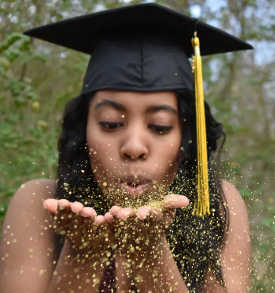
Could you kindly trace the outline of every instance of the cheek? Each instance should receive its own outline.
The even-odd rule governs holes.
[[[177,128],[177,131],[172,135],[170,139],[168,139],[164,150],[164,155],[169,162],[169,163],[173,163],[174,162],[178,159],[179,155],[180,148],[181,142],[181,133],[179,128]]]
[[[103,134],[97,133],[97,131],[94,131],[87,134],[87,143],[89,151],[89,155],[91,168],[96,178],[99,183],[105,177],[114,166],[116,161],[116,154],[117,146],[114,140],[110,141],[110,140],[105,138]]]
[[[168,161],[168,167],[171,173],[172,172],[176,172],[179,165],[179,161],[180,147],[180,143],[175,143],[177,144],[171,144],[167,150],[166,160]]]
[[[180,146],[181,140],[181,136],[179,132],[177,135],[173,136],[173,137],[162,144],[161,145],[160,143],[158,148],[156,148],[155,160],[155,167],[158,171],[160,175],[164,176],[169,179],[169,181],[173,180],[175,176],[178,169],[179,163]]]

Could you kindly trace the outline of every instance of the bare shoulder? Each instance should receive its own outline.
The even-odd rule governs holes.
[[[236,187],[230,183],[224,180],[222,184],[223,191],[226,199],[229,212],[229,227],[225,237],[225,243],[221,258],[222,258],[223,271],[224,277],[228,292],[248,292],[250,267],[250,238],[248,214],[245,203]]]
[[[25,182],[27,183],[22,184],[12,198],[10,204],[14,203],[12,202],[23,201],[20,203],[25,204],[24,200],[30,200],[35,201],[44,200],[47,198],[51,198],[55,196],[56,185],[55,180],[49,179],[34,179],[36,180],[32,180]]]
[[[26,182],[21,185],[10,201],[8,209],[3,223],[0,247],[0,271],[3,272],[0,277],[0,292],[15,292],[20,291],[20,286],[26,288],[26,292],[43,292],[53,270],[53,261],[55,257],[55,236],[50,227],[52,219],[48,212],[43,207],[43,201],[48,198],[54,198],[56,186],[54,180],[40,179]],[[15,283],[11,280],[17,280]]]
[[[225,284],[225,288],[221,286],[216,282],[214,277],[210,273],[207,275],[204,283],[203,292],[208,293],[244,293],[248,292],[249,284],[250,260],[250,243],[249,226],[248,215],[245,203],[241,195],[234,185],[224,180],[221,183],[228,209],[229,226],[225,234],[225,240],[223,249],[221,255],[221,260],[223,276]]]
[[[228,209],[230,214],[229,218],[234,217],[237,212],[238,215],[238,213],[242,215],[242,218],[246,217],[247,219],[247,211],[245,203],[242,197],[239,192],[234,185],[225,180],[222,180],[222,187],[226,200]]]
[[[56,184],[54,180],[46,179],[35,179],[27,182],[21,185],[11,199],[9,204],[4,223],[4,227],[7,222],[12,223],[18,223],[18,219],[24,217],[25,221],[30,221],[35,218],[37,220],[46,218],[51,216],[43,209],[43,201],[48,198],[53,198],[55,195]]]
[[[17,225],[18,223],[17,219],[24,218],[24,222],[31,222],[34,218],[39,221],[39,219],[44,219],[50,217],[47,212],[43,210],[43,201],[48,198],[54,198],[55,194],[56,185],[54,180],[46,179],[35,179],[27,182],[21,185],[11,199],[9,205],[6,215],[4,223],[4,228],[7,222]]]
[[[234,250],[237,251],[239,250],[239,254],[241,257],[243,252],[249,252],[250,244],[249,222],[247,209],[244,201],[241,195],[234,185],[224,180],[222,182],[222,186],[226,201],[229,213],[229,227],[227,232],[226,230],[225,241],[224,254],[227,253],[231,254]]]

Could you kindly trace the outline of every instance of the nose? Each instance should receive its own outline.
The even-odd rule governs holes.
[[[149,150],[148,146],[146,143],[146,138],[140,133],[135,130],[130,133],[126,136],[125,137],[121,145],[120,152],[120,154],[123,159],[130,160],[145,160],[148,158]]]

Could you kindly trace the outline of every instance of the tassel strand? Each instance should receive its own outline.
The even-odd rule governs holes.
[[[192,214],[198,216],[203,217],[210,213],[209,191],[208,176],[208,162],[207,155],[206,132],[205,112],[204,105],[203,78],[202,75],[202,62],[201,60],[199,39],[197,36],[197,31],[192,39],[192,44],[194,49],[193,64],[193,69],[195,84],[196,110],[196,120],[197,142],[197,166],[198,170],[197,177],[197,192],[198,194],[197,201],[195,202]]]

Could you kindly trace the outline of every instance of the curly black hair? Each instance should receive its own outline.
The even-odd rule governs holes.
[[[211,214],[203,218],[191,215],[197,193],[196,184],[197,165],[195,100],[194,94],[186,90],[181,92],[177,92],[179,116],[182,129],[181,152],[181,159],[176,177],[170,188],[171,192],[175,192],[186,195],[191,202],[186,209],[177,209],[175,218],[173,223],[167,232],[167,238],[177,265],[190,292],[195,293],[200,292],[203,282],[208,271],[212,272],[220,284],[224,284],[219,256],[223,246],[228,215],[223,192],[217,171],[217,161],[214,155],[221,150],[225,137],[222,124],[216,121],[211,113],[209,105],[205,102],[208,160],[209,158],[209,174],[210,204]],[[71,201],[79,201],[86,205],[92,205],[98,214],[104,214],[108,211],[109,206],[92,173],[89,158],[89,154],[86,141],[86,132],[89,104],[94,94],[89,95],[82,95],[71,100],[66,106],[63,119],[62,131],[58,144],[59,158],[57,176],[57,189],[56,194],[57,198],[65,198]]]

